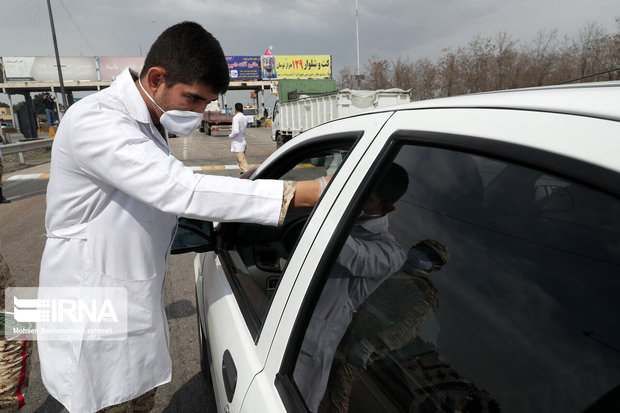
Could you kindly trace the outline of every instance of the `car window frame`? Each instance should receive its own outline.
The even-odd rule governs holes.
[[[620,199],[620,173],[583,161],[541,149],[509,142],[468,135],[410,129],[396,129],[389,136],[366,175],[376,173],[377,169],[395,159],[403,145],[411,145],[443,149],[485,157],[538,170],[583,185],[614,197]],[[360,209],[362,200],[368,195],[374,180],[364,179],[364,183],[357,191],[344,213],[348,217],[340,221],[334,231],[335,236],[331,238],[326,248],[330,252],[322,257],[317,266],[297,316],[279,368],[275,378],[274,385],[287,411],[308,411],[302,397],[293,381],[293,373],[302,342],[316,302],[323,289],[328,271],[333,265],[344,242],[354,223],[356,210]]]
[[[350,145],[348,153],[352,150],[363,135],[363,130],[328,134],[301,143],[286,154],[285,162],[272,162],[264,169],[250,177],[251,180],[262,179],[277,179],[305,159],[313,157],[311,155],[334,148]],[[245,292],[235,275],[236,267],[228,252],[233,244],[233,239],[239,228],[240,223],[222,223],[218,229],[217,246],[217,255],[220,260],[225,275],[255,344],[259,341],[264,323],[261,322]],[[308,217],[307,222],[311,220],[314,213],[314,209]],[[286,266],[282,270],[282,277],[286,272]],[[300,234],[299,239],[305,230],[305,225]],[[296,243],[290,254],[294,254]],[[341,165],[347,160],[345,155]]]
[[[292,377],[298,353],[305,335],[305,330],[310,320],[314,307],[322,291],[328,275],[337,258],[342,247],[348,236],[363,205],[363,201],[368,197],[379,176],[378,171],[380,167],[394,160],[402,144],[394,139],[388,139],[382,150],[366,173],[362,184],[355,193],[343,214],[346,218],[340,221],[332,233],[337,235],[332,237],[326,247],[327,254],[324,254],[316,268],[307,292],[305,296],[295,322],[295,326],[286,347],[280,368],[276,376],[274,384],[287,411],[308,411],[302,397],[297,388]],[[374,176],[369,180],[365,178],[369,176]],[[316,274],[324,274],[317,278]]]

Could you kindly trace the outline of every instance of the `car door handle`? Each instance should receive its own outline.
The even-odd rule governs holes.
[[[235,364],[229,350],[226,350],[223,355],[222,368],[222,373],[226,394],[228,402],[232,402],[236,386],[237,380],[237,372]]]

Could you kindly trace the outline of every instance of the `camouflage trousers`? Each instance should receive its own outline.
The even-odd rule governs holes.
[[[34,346],[32,341],[24,340],[4,340],[4,335],[0,335],[0,413],[7,413],[16,411],[24,405],[25,401],[24,397],[28,384],[31,363],[30,358],[33,354]],[[0,311],[4,311],[5,288],[12,286],[9,267],[0,254]]]
[[[155,393],[157,388],[155,388],[132,400],[128,401],[115,405],[107,407],[99,411],[98,413],[143,413],[150,412],[154,406],[155,402]]]
[[[12,287],[14,286],[11,278],[9,269],[8,265],[0,253],[0,311],[5,311],[5,291],[7,287]]]
[[[3,168],[4,170],[2,159],[0,159],[0,188],[2,188],[2,180]]]
[[[353,383],[363,370],[337,357],[333,362],[329,380],[328,388],[324,397],[319,407],[319,413],[345,413],[349,412],[349,402],[352,390]]]
[[[250,169],[246,159],[245,152],[235,152],[236,155],[240,173],[244,173],[248,171]]]
[[[29,360],[32,355],[34,342],[26,340],[10,341],[0,340],[0,412],[5,413],[13,412],[22,407],[25,403],[25,395],[28,384],[31,361]]]

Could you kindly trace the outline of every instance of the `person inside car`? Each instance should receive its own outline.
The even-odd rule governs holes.
[[[364,205],[361,216],[357,219],[351,232],[338,256],[336,265],[329,275],[308,326],[294,370],[293,377],[310,411],[316,412],[326,389],[333,358],[339,343],[345,333],[358,306],[386,279],[400,268],[406,260],[406,250],[397,243],[393,235],[389,232],[387,215],[395,209],[394,203],[406,192],[409,180],[406,170],[396,163],[391,163],[374,187]]]
[[[320,406],[319,412],[334,412],[345,413],[349,411],[349,401],[354,380],[360,375],[362,371],[391,352],[399,349],[412,342],[439,305],[439,293],[429,276],[431,272],[439,271],[449,260],[450,255],[444,244],[432,239],[427,239],[419,242],[410,249],[404,266],[379,286],[358,309],[348,331],[340,344],[331,374],[327,394]]]

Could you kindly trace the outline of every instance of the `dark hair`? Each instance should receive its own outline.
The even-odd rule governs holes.
[[[150,68],[158,66],[164,68],[166,72],[165,78],[167,88],[179,83],[190,84],[199,83],[209,86],[214,93],[223,93],[227,90],[229,82],[228,65],[223,51],[217,39],[195,22],[186,21],[172,26],[161,33],[151,47],[146,57],[140,76],[144,77]]]
[[[383,203],[395,203],[407,190],[409,182],[408,172],[401,166],[395,163],[390,163],[376,185],[375,186],[373,191]]]
[[[234,107],[237,112],[243,112],[243,105],[240,103],[236,103]]]

